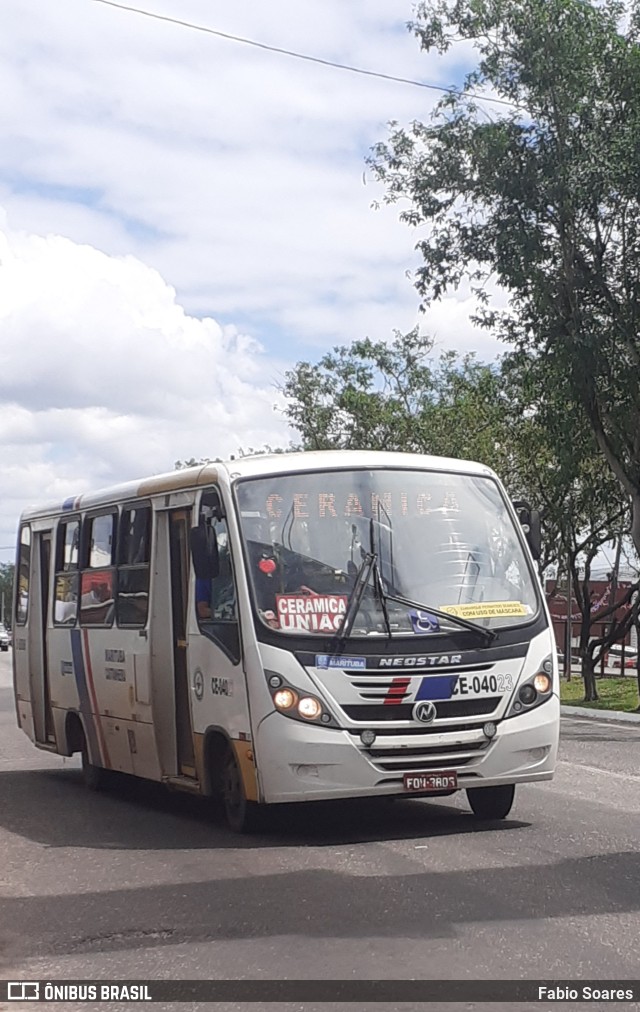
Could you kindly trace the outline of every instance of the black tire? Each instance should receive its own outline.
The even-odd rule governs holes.
[[[502,785],[493,787],[466,789],[467,797],[473,813],[478,819],[492,821],[506,818],[511,810],[515,795],[515,785]]]
[[[242,834],[250,833],[258,829],[260,810],[260,806],[254,802],[248,801],[246,797],[242,775],[233,749],[230,745],[224,755],[221,778],[221,795],[226,821],[230,829],[234,832]]]
[[[104,768],[93,765],[89,759],[88,748],[84,731],[81,731],[81,747],[82,771],[83,780],[86,787],[90,790],[96,792],[102,790],[107,785],[108,773]]]

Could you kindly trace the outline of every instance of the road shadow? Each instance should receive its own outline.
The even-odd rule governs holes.
[[[417,870],[403,874],[355,874],[348,871],[316,868],[267,873],[245,869],[234,877],[137,886],[69,895],[23,896],[0,899],[0,919],[5,948],[12,957],[83,954],[227,940],[279,939],[414,939],[455,938],[461,926],[474,925],[474,931],[494,925],[539,921],[541,931],[550,920],[637,913],[640,908],[640,882],[637,852],[619,852],[523,865],[461,868],[439,871],[416,865]]]
[[[334,846],[405,839],[418,839],[470,833],[509,832],[529,825],[514,818],[494,823],[479,823],[471,814],[442,801],[367,799],[270,806],[265,812],[258,834],[248,836],[233,835],[225,826],[221,811],[210,800],[170,792],[161,785],[122,775],[114,776],[109,789],[97,795],[86,790],[78,769],[17,771],[0,773],[0,827],[48,847],[138,850],[246,849],[271,847]]]

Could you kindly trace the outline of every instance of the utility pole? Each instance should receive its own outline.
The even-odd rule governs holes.
[[[617,543],[614,567],[611,576],[611,580],[610,599],[609,604],[611,608],[614,604],[617,596],[622,546],[622,533],[620,533]],[[614,612],[611,617],[609,632],[612,632],[616,624],[616,613]],[[624,674],[624,639],[621,650],[621,673]],[[602,673],[604,676],[604,656],[603,654],[602,665]]]
[[[572,634],[572,609],[573,583],[571,562],[569,558],[567,570],[567,617],[565,643],[565,659],[564,672],[567,682],[571,679]]]

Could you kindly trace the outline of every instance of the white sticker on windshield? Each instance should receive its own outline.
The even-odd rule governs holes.
[[[503,601],[501,602],[493,602],[471,603],[452,605],[443,605],[438,609],[456,617],[470,619],[520,617],[530,615],[530,611],[523,603],[516,601]]]

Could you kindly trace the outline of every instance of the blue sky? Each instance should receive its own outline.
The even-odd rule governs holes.
[[[441,344],[492,359],[499,347],[468,323],[472,304],[463,290],[422,316],[407,271],[416,266],[415,235],[398,221],[398,208],[371,209],[383,193],[365,169],[364,158],[371,145],[386,136],[386,122],[427,117],[436,93],[305,63],[84,0],[4,0],[0,56],[0,131],[0,448],[4,471],[0,504],[0,546],[12,545],[19,510],[34,502],[171,468],[178,457],[227,455],[242,446],[288,443],[277,385],[285,370],[301,358],[316,360],[330,347],[366,336],[383,341],[418,324]],[[402,0],[323,0],[225,3],[208,0],[147,0],[145,9],[278,46],[396,75],[446,84],[461,80],[465,54],[427,58],[404,27],[412,8]]]

